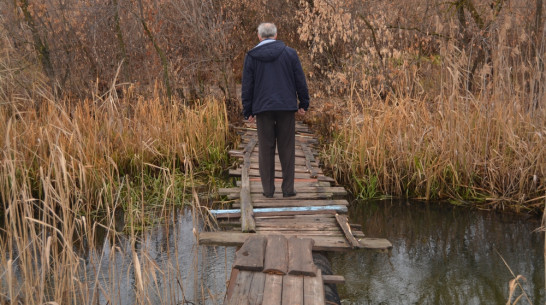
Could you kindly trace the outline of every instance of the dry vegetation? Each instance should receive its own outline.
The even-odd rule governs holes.
[[[226,163],[227,122],[239,119],[240,106],[236,94],[245,52],[256,43],[255,25],[264,20],[273,20],[279,27],[279,38],[299,51],[313,94],[310,122],[325,140],[323,159],[337,179],[351,186],[355,194],[364,198],[388,195],[431,199],[478,200],[488,208],[538,210],[546,193],[546,114],[544,1],[540,0],[368,1],[316,0],[287,1],[217,0],[135,0],[84,1],[18,0],[0,2],[0,197],[4,222],[0,236],[0,302],[79,304],[95,302],[87,283],[73,280],[81,275],[73,242],[94,238],[98,218],[104,217],[113,231],[113,209],[127,209],[133,232],[150,220],[144,214],[150,206],[165,210],[185,202],[198,205],[195,176],[218,177]],[[149,303],[141,281],[137,285],[139,303]],[[145,254],[134,252],[136,269]],[[155,274],[139,271],[140,281]],[[177,280],[169,274],[164,281]]]

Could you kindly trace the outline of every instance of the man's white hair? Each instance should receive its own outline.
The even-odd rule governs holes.
[[[273,38],[275,37],[277,33],[277,29],[275,25],[272,23],[261,23],[258,27],[258,35],[262,38]]]

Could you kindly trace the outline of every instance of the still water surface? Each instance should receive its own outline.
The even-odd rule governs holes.
[[[356,203],[350,210],[351,222],[362,224],[366,236],[388,238],[394,246],[388,255],[367,250],[330,254],[334,274],[345,276],[346,284],[337,286],[343,304],[506,304],[509,293],[508,283],[513,278],[501,255],[516,275],[521,274],[528,280],[522,283],[533,304],[545,304],[544,279],[544,235],[533,231],[541,225],[539,219],[477,211],[445,205],[386,201]],[[194,220],[190,210],[174,215],[171,224],[158,226],[142,234],[134,246],[122,235],[115,240],[104,238],[97,241],[100,245],[88,254],[85,260],[87,278],[97,282],[99,289],[91,293],[98,304],[133,304],[140,298],[137,291],[138,283],[135,273],[135,262],[131,249],[135,249],[144,272],[146,296],[152,304],[221,304],[235,252],[233,247],[201,247],[196,244],[193,232]],[[530,304],[523,299],[517,304]]]
[[[346,283],[337,287],[344,304],[507,304],[509,292],[508,283],[513,277],[503,259],[516,275],[522,275],[527,279],[521,283],[533,304],[545,304],[544,233],[534,232],[541,224],[537,218],[469,210],[448,205],[384,201],[356,203],[350,212],[352,222],[362,224],[366,236],[387,238],[392,242],[393,248],[390,254],[362,251],[330,255],[334,273],[346,276]],[[524,297],[516,304],[530,304]],[[515,293],[521,295],[519,288]]]

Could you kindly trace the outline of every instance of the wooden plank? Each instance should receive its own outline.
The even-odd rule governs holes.
[[[348,222],[348,218],[347,215],[342,215],[336,214],[335,216],[338,224],[344,233],[346,238],[347,239],[349,244],[354,248],[359,248],[363,246],[359,243],[359,242],[353,235],[350,227]]]
[[[220,231],[216,232],[200,232],[198,236],[200,246],[201,245],[233,246],[241,246],[249,235],[268,235],[272,232],[265,232],[247,233],[237,232]],[[330,236],[317,236],[312,239],[316,242],[313,247],[313,251],[345,251],[350,250],[350,247],[343,236],[336,237]],[[298,236],[301,234],[284,234],[287,237]]]
[[[347,195],[347,190],[343,187],[335,187],[329,186],[325,187],[313,186],[300,186],[295,188],[298,193],[331,193],[334,195]],[[231,188],[218,188],[218,195],[231,195],[231,197],[239,194],[240,188],[235,187]],[[251,191],[250,189],[251,194],[263,194],[263,186],[251,186]],[[274,194],[282,194],[282,191],[278,188]]]
[[[343,276],[339,275],[322,275],[322,280],[324,284],[343,284],[345,283],[345,279]]]
[[[303,305],[303,276],[293,275],[283,275],[282,298],[282,305]]]
[[[258,305],[263,303],[264,290],[265,286],[265,280],[266,274],[265,274],[261,272],[254,272],[253,275],[250,293],[249,292],[248,299],[248,304],[251,305]]]
[[[250,194],[252,200],[266,199],[273,200],[278,202],[280,201],[299,200],[304,199],[308,200],[313,199],[315,200],[330,199],[334,197],[334,193],[328,192],[323,193],[319,192],[311,193],[299,192],[296,189],[297,195],[295,196],[284,198],[280,191],[275,192],[271,198],[264,197],[262,193],[254,193]],[[228,199],[233,200],[238,199],[240,196],[237,194],[233,193],[227,196]]]
[[[267,237],[267,242],[266,253],[264,263],[264,268],[263,272],[276,274],[283,275],[287,274],[288,270],[288,240],[282,235],[271,235]]]
[[[223,304],[225,305],[228,304],[228,300],[230,299],[233,294],[234,289],[235,287],[236,281],[239,271],[238,269],[234,268],[232,268],[230,277],[229,279]]]
[[[323,280],[321,274],[321,270],[319,269],[315,277],[305,276],[303,280],[304,280],[303,291],[304,289],[304,300],[303,305],[310,305],[325,304],[325,298]]]
[[[267,240],[265,236],[255,235],[251,235],[244,243],[242,247],[236,252],[236,257],[234,262],[233,267],[241,270],[258,271],[262,271],[264,266],[265,247],[266,247]]]
[[[279,207],[311,206],[336,205],[341,205],[348,206],[349,202],[346,200],[334,200],[330,199],[322,200],[285,200],[280,202],[276,201],[269,200],[264,198],[264,200],[260,199],[254,199],[253,204],[254,208]],[[240,206],[239,203],[234,203],[232,208],[237,208]],[[255,214],[255,220],[257,217]]]
[[[227,303],[229,305],[243,305],[248,304],[248,295],[250,292],[252,282],[253,272],[249,271],[240,271],[237,277],[235,287],[231,296]]]
[[[243,174],[242,173],[241,169],[230,169],[229,171],[229,175],[234,176],[240,176]],[[249,176],[259,177],[260,175],[259,170],[255,169],[249,169],[248,174],[249,172]],[[309,173],[295,173],[295,178],[312,178]],[[282,172],[278,171],[275,171],[275,178],[282,178]],[[321,176],[318,176],[317,179],[320,179]]]
[[[347,213],[347,207],[340,205],[335,205],[333,206],[317,206],[295,207],[262,208],[254,209],[254,213],[258,216],[276,215],[297,214],[308,214],[331,213],[336,212]],[[209,210],[209,212],[217,218],[234,218],[241,215],[241,210],[237,209],[228,209],[224,210]]]
[[[288,274],[293,275],[299,275],[316,276],[317,272],[317,268],[313,261],[312,255],[312,251],[314,243],[314,240],[309,238],[304,238],[302,239],[294,237],[290,237],[288,240]]]
[[[294,186],[295,184],[295,187],[301,186],[305,186],[309,187],[314,186],[323,187],[327,187],[331,186],[331,184],[327,182],[317,182],[319,181],[315,179],[311,181],[295,181]],[[250,184],[252,189],[255,187],[260,187],[262,186],[261,181],[253,181],[251,180]],[[275,184],[275,188],[280,188],[282,184],[282,181],[277,181],[276,179]],[[235,183],[238,187],[242,184],[239,180]]]
[[[240,196],[241,214],[241,228],[243,232],[255,232],[255,224],[253,212],[252,200],[250,190],[250,182],[249,178],[250,170],[250,163],[251,165],[250,157],[252,150],[257,143],[257,139],[252,139],[245,148],[244,162],[244,166],[241,170],[241,181],[242,183],[239,198]]]
[[[313,162],[315,161],[314,157],[311,152],[309,148],[303,143],[299,144],[302,148],[306,161],[306,166],[312,178],[316,178],[317,177],[319,172],[316,167],[313,166],[311,162]]]
[[[263,305],[281,305],[282,303],[283,276],[281,275],[270,274],[266,274],[264,288]]]

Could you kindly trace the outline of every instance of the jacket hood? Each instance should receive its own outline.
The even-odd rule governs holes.
[[[281,41],[275,40],[277,41],[272,42],[256,47],[248,52],[248,55],[257,60],[267,62],[273,61],[279,57],[283,53],[285,49],[285,44]]]

